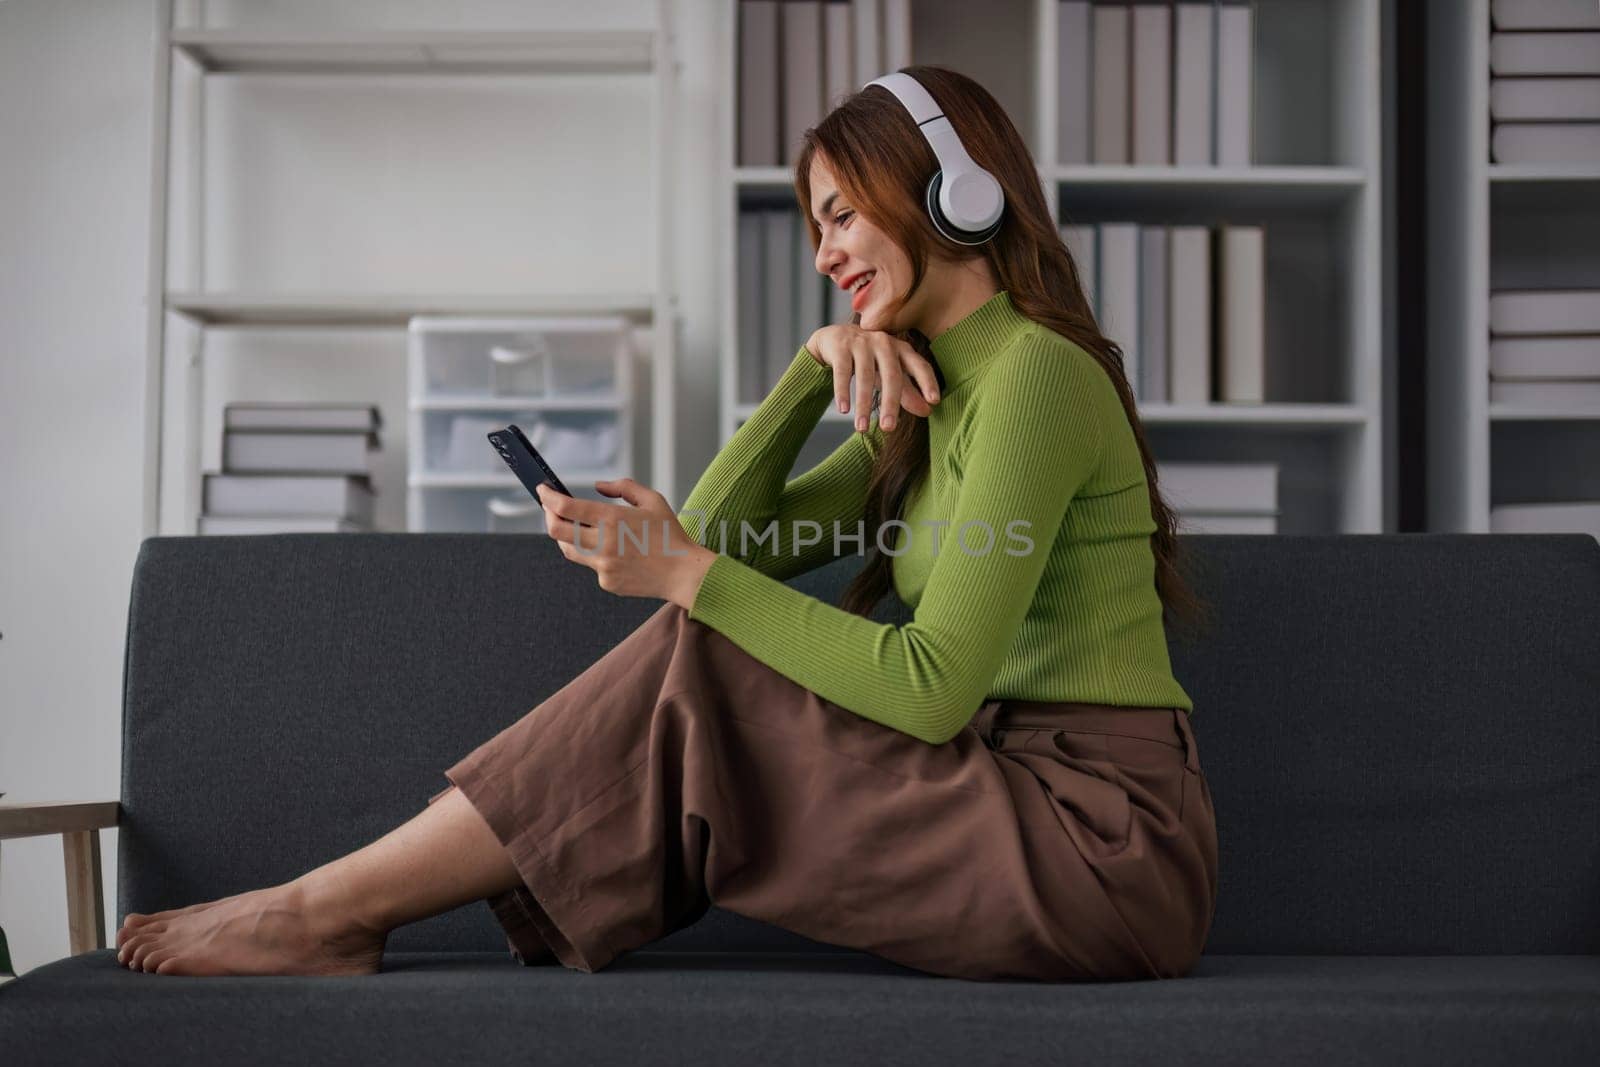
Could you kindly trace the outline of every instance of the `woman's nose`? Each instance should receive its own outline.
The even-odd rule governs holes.
[[[816,271],[825,276],[830,275],[834,265],[837,261],[840,253],[827,237],[824,237],[819,247],[815,261]]]
[[[816,273],[821,274],[831,274],[835,264],[843,253],[839,250],[832,237],[826,234],[822,234],[822,239],[816,247]]]

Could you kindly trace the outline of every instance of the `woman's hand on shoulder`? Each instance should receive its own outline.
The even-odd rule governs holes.
[[[937,380],[932,364],[908,343],[885,331],[867,330],[851,323],[824,326],[812,334],[805,347],[818,362],[831,369],[834,379],[834,391],[840,412],[848,412],[851,398],[851,379],[855,378],[854,395],[857,412],[855,427],[858,432],[866,431],[875,388],[880,392],[880,424],[886,432],[895,429],[902,409],[926,418],[939,398]]]

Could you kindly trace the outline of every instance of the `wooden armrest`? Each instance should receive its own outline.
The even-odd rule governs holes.
[[[94,830],[115,826],[119,823],[120,806],[117,801],[93,802],[56,802],[13,804],[0,804],[0,840],[32,836]]]
[[[103,891],[99,829],[119,825],[121,805],[115,801],[90,802],[0,804],[0,840],[58,833],[62,835],[65,865],[70,947],[73,955],[104,947],[106,940],[102,899]]]

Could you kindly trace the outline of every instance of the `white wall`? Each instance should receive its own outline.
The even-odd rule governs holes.
[[[154,0],[0,0],[0,220],[0,786],[9,801],[116,798],[120,791],[120,689],[128,590],[142,531],[143,412],[153,66]],[[712,4],[672,0],[681,63],[674,265],[684,314],[679,364],[679,496],[685,493],[716,447],[714,242],[703,239],[721,216],[713,174],[718,80]],[[210,26],[363,26],[386,29],[561,26],[651,26],[656,12],[651,0],[528,3],[510,0],[312,3],[304,0],[214,2],[204,16]],[[58,837],[5,842],[0,872],[0,914],[19,973],[68,954],[63,865]],[[328,396],[361,390],[363,368],[383,370],[391,339],[350,338],[329,351],[336,363],[318,373],[291,337],[258,341],[290,373],[316,374]],[[278,244],[272,260],[257,260],[208,241],[208,281],[219,284],[211,269],[268,271],[272,283],[318,285]],[[208,405],[219,405],[225,391],[253,389],[261,375],[237,358],[242,343],[234,337],[207,349]],[[638,236],[608,230],[608,214],[583,212],[567,247],[617,248],[624,272],[638,255]],[[114,829],[102,835],[108,939],[115,930],[116,836]],[[244,185],[225,168],[211,176],[212,195],[236,195]],[[530,168],[521,180],[541,188],[562,183],[563,172]],[[243,219],[217,238],[249,241]],[[609,128],[596,126],[594,148],[608,151]],[[471,245],[452,239],[450,253],[471,256]],[[373,289],[395,283],[380,273],[371,276]],[[543,167],[559,166],[559,153],[545,153]]]
[[[11,0],[0,4],[0,190],[0,787],[8,801],[116,798],[120,779],[120,684],[127,595],[141,532],[146,263],[152,70],[147,40],[155,22],[149,0]],[[64,871],[59,837],[5,841],[0,874],[0,915],[18,972],[67,954]],[[104,837],[107,878],[115,878],[115,831]]]

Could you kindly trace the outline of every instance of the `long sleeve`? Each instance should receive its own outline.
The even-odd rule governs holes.
[[[868,475],[882,443],[882,431],[874,423],[866,434],[854,433],[825,459],[790,482],[785,479],[833,396],[833,374],[802,346],[775,386],[711,462],[683,504],[678,517],[685,529],[699,544],[723,553],[760,573],[782,581],[834,560],[834,523],[840,527],[842,553],[857,552],[861,546],[846,538],[863,518]]]
[[[690,613],[790,679],[855,713],[937,745],[957,735],[984,700],[1027,615],[1071,500],[1093,473],[1104,448],[1106,397],[1095,392],[1112,388],[1103,371],[1078,348],[1042,330],[1025,335],[977,380],[961,441],[952,446],[963,469],[960,486],[913,620],[903,625],[880,624],[811,597],[728,555],[718,555],[703,578]],[[905,536],[930,537],[933,530],[911,528]],[[757,433],[777,438],[776,427],[763,427]],[[956,539],[967,530],[966,549]]]

